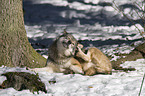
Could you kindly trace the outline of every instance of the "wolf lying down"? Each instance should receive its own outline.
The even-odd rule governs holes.
[[[83,48],[83,45],[79,44],[77,40],[70,34],[65,31],[64,31],[63,35],[58,36],[55,41],[54,41],[52,45],[51,44],[48,50],[48,57],[46,65],[46,67],[42,68],[38,68],[30,69],[29,67],[29,70],[37,72],[44,71],[46,71],[52,73],[60,72],[65,73],[73,73],[71,72],[87,75],[103,74],[111,74],[112,72],[112,65],[110,61],[107,57],[107,56],[103,54],[100,50],[94,47],[88,49],[86,55],[84,52],[82,48]]]

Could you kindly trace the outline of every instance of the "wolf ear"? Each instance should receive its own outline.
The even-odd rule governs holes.
[[[68,34],[65,28],[63,34]]]

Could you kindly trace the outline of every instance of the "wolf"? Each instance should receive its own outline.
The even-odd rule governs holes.
[[[112,64],[106,55],[99,50],[98,48],[94,47],[89,48],[85,50],[84,48],[83,50],[83,45],[79,44],[78,43],[77,49],[75,55],[75,57],[74,58],[78,60],[82,66],[83,70],[85,75],[90,75],[88,76],[99,74],[112,74],[112,69],[119,70],[117,71],[121,70],[125,72],[129,71],[133,71],[137,69],[133,68],[123,68],[122,66],[118,65]]]
[[[83,45],[79,44],[81,45],[77,46],[77,49],[75,57],[81,64],[85,75],[89,75],[89,76],[97,74],[111,74],[112,72],[112,65],[110,61],[105,54],[101,52],[98,48],[94,47],[90,48],[84,51],[87,51],[85,55],[85,52],[82,51]]]
[[[45,67],[41,68],[28,69],[31,71],[39,72],[40,71],[46,71],[50,73],[58,73],[56,72],[61,73],[59,72],[64,73],[66,73],[64,72],[68,70],[68,69],[73,71],[74,73],[78,73],[83,74],[82,66],[81,65],[78,60],[77,61],[74,57],[76,48],[77,48],[78,43],[76,39],[69,33],[68,34],[65,30],[64,33],[56,38],[56,40],[49,46],[48,51],[48,57],[47,62]]]

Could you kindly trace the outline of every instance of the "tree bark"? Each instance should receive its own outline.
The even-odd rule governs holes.
[[[23,14],[22,5],[22,0],[0,0],[0,66],[3,65],[11,67],[17,67],[15,66],[24,67],[24,66],[31,67],[41,67],[45,66],[46,59],[39,54],[33,49],[28,40],[25,29],[24,24]]]

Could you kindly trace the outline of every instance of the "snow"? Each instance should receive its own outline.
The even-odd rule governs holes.
[[[108,4],[112,4],[114,6],[111,0],[66,0],[24,0],[25,20],[25,26],[28,38],[31,44],[35,43],[39,43],[42,45],[49,46],[52,42],[55,37],[63,33],[61,32],[65,29],[70,33],[72,33],[74,37],[78,40],[84,40],[86,43],[81,42],[86,46],[84,47],[89,47],[94,46],[100,49],[104,53],[109,56],[113,57],[111,61],[120,58],[114,54],[119,53],[128,53],[132,51],[134,47],[142,43],[143,43],[140,34],[136,28],[136,26],[142,31],[144,30],[141,24],[135,22],[135,26],[131,23],[117,11]],[[145,59],[139,59],[135,61],[127,61],[120,66],[127,67],[135,67],[137,71],[125,72],[120,72],[113,70],[113,75],[105,75],[85,76],[78,74],[71,74],[65,75],[62,73],[56,73],[40,72],[38,73],[41,80],[45,83],[48,93],[41,92],[32,94],[29,90],[17,91],[12,88],[4,89],[0,89],[0,96],[25,96],[23,95],[30,96],[63,96],[137,96],[139,92],[142,80],[145,70]],[[138,20],[139,18],[135,11],[140,9],[140,7],[130,6],[137,1],[140,6],[145,3],[141,3],[142,0],[119,0],[115,0],[116,5],[125,7],[121,10],[128,15],[130,19],[134,20]],[[0,75],[7,72],[29,72],[35,74],[34,72],[30,72],[24,68],[15,67],[17,68],[12,68],[5,66],[0,66]],[[37,50],[42,51],[39,53],[47,59],[47,48],[43,48],[40,46],[34,45],[36,46],[32,46]],[[7,78],[3,76],[0,76],[0,85]],[[141,96],[144,96],[145,92],[145,85],[143,85]],[[56,83],[52,84],[48,82],[56,79]],[[102,6],[103,3],[108,3],[104,6]],[[139,11],[139,14],[142,14],[142,11]],[[125,6],[126,4],[131,5],[129,6]],[[129,16],[130,13],[133,16]]]
[[[138,59],[140,60],[132,61],[128,61],[123,64],[124,67],[134,66],[137,70],[136,71],[128,72],[129,73],[121,72],[113,72],[113,74],[111,75],[102,75],[88,76],[84,76],[77,74],[71,75],[73,74],[65,75],[62,73],[53,73],[53,74],[46,72],[39,72],[39,76],[44,83],[45,83],[48,93],[46,94],[45,95],[42,91],[38,94],[32,94],[29,90],[19,91],[14,90],[16,89],[11,88],[0,90],[0,95],[5,96],[13,96],[11,95],[19,96],[24,95],[24,94],[28,96],[57,96],[61,94],[61,96],[137,96],[139,91],[143,75],[143,74],[145,71],[145,60],[143,59]],[[24,68],[16,68],[0,67],[0,68],[2,71],[0,73],[1,74],[5,72],[15,71],[20,72],[30,72]],[[52,84],[48,84],[50,83],[48,82],[52,80],[56,80],[56,83]],[[143,88],[142,93],[143,94],[145,94],[145,88]],[[1,78],[5,78],[3,77],[1,76]]]

